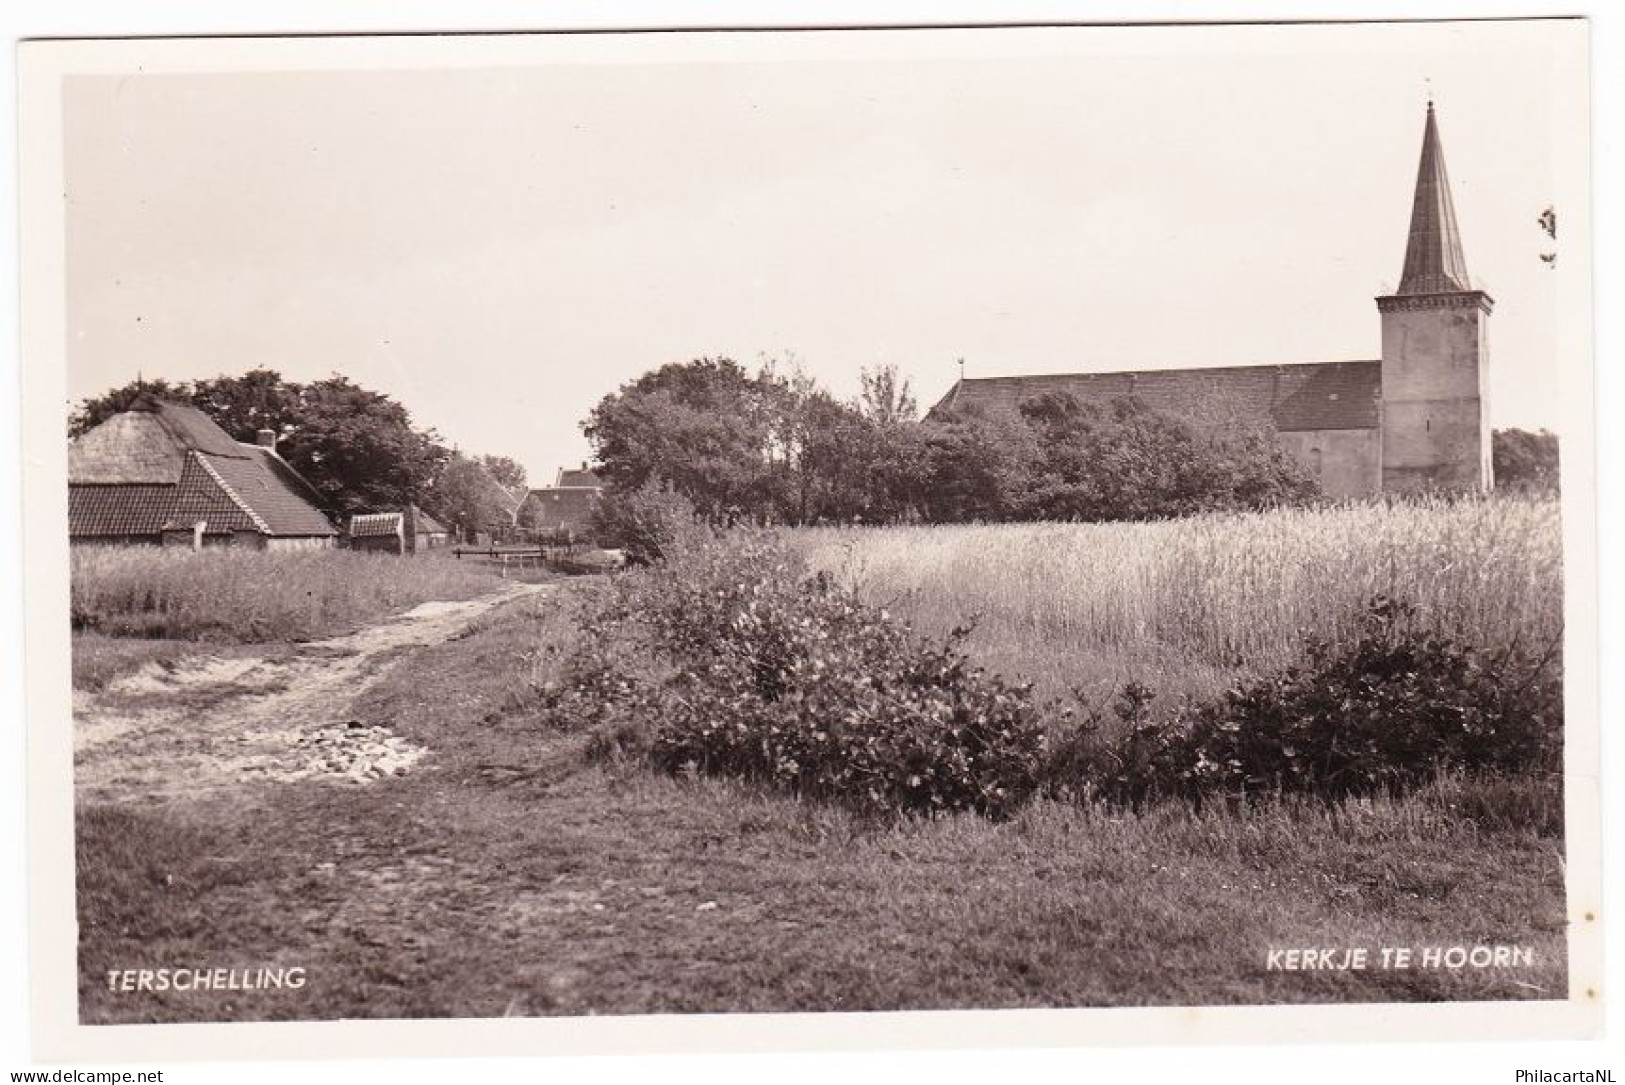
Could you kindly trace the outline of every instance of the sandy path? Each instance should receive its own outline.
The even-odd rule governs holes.
[[[302,645],[291,655],[221,659],[202,657],[168,669],[153,664],[112,683],[99,694],[75,697],[75,783],[80,801],[163,800],[236,786],[247,780],[295,780],[322,775],[362,782],[404,772],[429,752],[381,728],[350,723],[347,711],[354,698],[375,682],[389,660],[402,651],[446,642],[496,605],[550,589],[544,585],[517,584],[465,602],[431,602],[349,635]]]

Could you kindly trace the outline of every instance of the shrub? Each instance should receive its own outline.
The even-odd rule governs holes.
[[[1128,729],[1112,742],[1099,739],[1099,718],[1087,720],[1060,744],[1049,774],[1057,789],[1089,790],[1135,806],[1157,796],[1183,797],[1198,803],[1211,796],[1241,797],[1290,792],[1311,794],[1333,801],[1354,797],[1403,794],[1450,771],[1483,778],[1559,772],[1561,765],[1562,691],[1559,669],[1549,655],[1535,660],[1514,645],[1493,654],[1418,626],[1411,607],[1380,596],[1368,609],[1362,634],[1344,649],[1317,641],[1309,644],[1306,663],[1233,688],[1216,701],[1186,704],[1168,717],[1153,719],[1148,690],[1128,688],[1117,710]]]
[[[626,563],[634,565],[647,565],[664,559],[687,547],[699,545],[710,533],[698,520],[695,507],[689,499],[672,488],[651,483],[631,491],[609,490],[594,507],[588,529],[600,546],[623,550]]]
[[[971,664],[963,626],[938,641],[923,637],[826,573],[810,574],[797,555],[763,532],[734,531],[603,584],[580,618],[581,646],[543,706],[566,727],[586,730],[592,757],[645,758],[667,772],[731,775],[884,814],[970,812],[1001,818],[1038,792],[1138,809],[1160,800],[1233,803],[1291,794],[1333,803],[1430,789],[1441,805],[1487,827],[1506,827],[1528,813],[1537,829],[1561,822],[1548,786],[1523,786],[1529,776],[1556,779],[1561,769],[1561,677],[1555,647],[1538,660],[1516,646],[1485,650],[1428,627],[1412,607],[1381,596],[1369,603],[1356,635],[1341,642],[1309,640],[1302,664],[1239,683],[1221,695],[1157,710],[1153,691],[1134,682],[1121,689],[1109,728],[1098,711],[1067,728],[1068,712],[1035,700],[1031,685],[1010,683]]]
[[[1544,429],[1535,433],[1514,428],[1494,431],[1492,438],[1492,467],[1496,489],[1528,490],[1556,493],[1560,484],[1560,458],[1558,437]]]
[[[996,818],[1009,813],[1034,791],[1045,753],[1045,730],[1028,687],[1013,685],[973,667],[962,649],[965,628],[940,643],[928,642],[824,575],[810,575],[786,550],[759,533],[737,532],[722,540],[669,557],[654,568],[628,574],[606,589],[584,628],[584,639],[598,648],[582,655],[552,703],[557,716],[598,730],[597,749],[639,747],[664,771],[731,775],[762,781],[802,796],[835,799],[878,814],[972,811]],[[658,720],[651,734],[636,727],[637,720]]]

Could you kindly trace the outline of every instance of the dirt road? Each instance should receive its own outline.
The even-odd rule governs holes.
[[[446,642],[495,606],[549,589],[547,585],[515,584],[497,592],[461,602],[431,602],[353,634],[243,658],[198,658],[170,667],[150,664],[96,694],[78,693],[75,699],[75,778],[81,802],[149,801],[198,795],[257,779],[290,781],[322,776],[343,777],[359,783],[407,772],[429,752],[378,726],[364,726],[348,718],[347,708],[402,652]]]

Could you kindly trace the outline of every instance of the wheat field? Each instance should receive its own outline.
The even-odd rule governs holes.
[[[1078,686],[1100,696],[1129,679],[1174,692],[1209,693],[1240,673],[1275,669],[1301,659],[1305,634],[1336,641],[1354,633],[1369,599],[1379,594],[1409,602],[1426,625],[1489,648],[1514,642],[1539,653],[1560,636],[1562,627],[1562,545],[1558,501],[1550,497],[1513,495],[1467,500],[1421,499],[1196,517],[1162,523],[1034,524],[805,529],[791,534],[814,567],[828,570],[925,631],[940,635],[968,618],[977,622],[971,645],[982,663],[1036,681],[1043,692],[1060,695]]]

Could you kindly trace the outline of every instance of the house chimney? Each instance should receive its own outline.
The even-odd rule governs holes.
[[[267,428],[259,428],[256,434],[256,443],[258,446],[270,449],[274,449],[277,442],[277,435],[274,430]]]
[[[581,470],[584,472],[588,470],[589,466],[588,461],[581,461]]]

